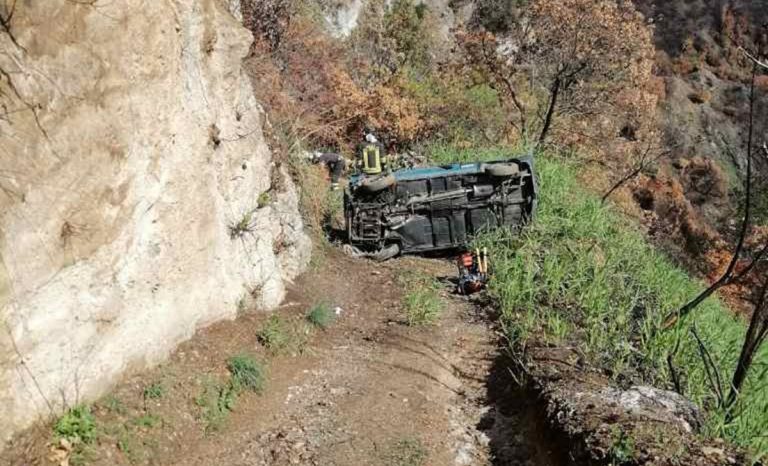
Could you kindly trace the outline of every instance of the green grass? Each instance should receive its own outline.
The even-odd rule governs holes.
[[[335,314],[328,304],[324,303],[320,303],[313,306],[306,314],[306,320],[313,326],[322,329],[326,329],[332,324],[335,319]]]
[[[258,339],[267,349],[273,353],[279,353],[288,349],[291,343],[291,337],[290,330],[287,325],[279,315],[273,314],[267,321],[264,327],[258,332]]]
[[[385,466],[421,466],[425,464],[428,456],[428,452],[420,440],[411,438],[406,438],[398,440],[390,445],[384,452],[383,458]]]
[[[266,373],[264,367],[251,356],[245,354],[241,354],[230,358],[227,363],[227,367],[231,374],[231,384],[238,392],[242,390],[247,390],[259,393],[263,392],[266,379]]]
[[[125,414],[127,410],[125,404],[120,399],[113,395],[108,395],[103,401],[102,403],[105,408],[111,412],[120,415]]]
[[[402,303],[405,313],[407,324],[410,326],[417,326],[433,324],[438,319],[442,309],[443,304],[439,294],[440,285],[434,278],[424,274],[411,272],[401,274],[398,278],[399,282],[404,286],[406,291],[402,299]]]
[[[133,420],[133,424],[140,427],[151,428],[161,423],[162,419],[158,416],[150,414],[143,414]]]
[[[293,320],[287,321],[278,314],[273,314],[267,321],[257,335],[259,341],[268,351],[274,355],[278,355],[287,353],[295,355],[304,353],[309,342],[310,327],[306,322]]]
[[[124,455],[130,464],[135,464],[139,462],[140,458],[140,453],[139,455],[140,448],[138,443],[132,432],[126,429],[117,434],[117,446]]]
[[[89,406],[81,405],[70,409],[58,419],[54,426],[54,433],[57,438],[63,438],[74,444],[91,444],[97,439],[97,424]]]
[[[612,439],[612,444],[609,453],[610,457],[615,461],[615,464],[623,464],[634,460],[636,447],[633,438],[627,435],[622,429],[614,425],[611,433]]]
[[[162,382],[155,382],[144,388],[143,393],[143,399],[158,399],[162,398],[165,394],[165,388]]]
[[[203,382],[203,387],[201,393],[196,397],[195,402],[197,406],[201,409],[201,417],[206,433],[217,431],[224,427],[236,402],[238,392],[231,383],[218,384],[212,378],[206,378]]]
[[[246,354],[240,354],[227,359],[227,368],[231,376],[227,382],[219,383],[210,376],[203,379],[201,391],[195,399],[195,403],[200,409],[199,419],[203,424],[206,433],[214,432],[222,429],[229,419],[229,414],[234,409],[239,395],[245,390],[262,393],[266,384],[266,370],[263,365],[251,356]]]
[[[227,359],[227,367],[230,373],[230,379],[223,383],[217,382],[210,376],[203,379],[201,391],[195,399],[195,403],[200,409],[200,418],[204,425],[206,433],[217,431],[224,427],[237,401],[239,395],[245,390],[262,394],[266,383],[266,370],[263,365],[247,354],[240,354]]]
[[[671,380],[665,359],[679,341],[675,364],[683,376],[685,394],[708,412],[705,435],[724,437],[751,450],[757,458],[768,455],[768,440],[765,429],[768,420],[768,347],[759,354],[755,369],[736,407],[733,421],[726,425],[724,413],[718,409],[695,343],[690,331],[694,325],[705,342],[726,383],[730,379],[746,329],[744,322],[738,319],[716,299],[707,300],[691,316],[669,331],[659,331],[663,319],[702,289],[703,284],[693,279],[650,245],[634,223],[600,203],[596,195],[586,192],[577,178],[577,166],[548,154],[537,158],[536,162],[541,191],[537,220],[520,235],[506,231],[497,231],[477,240],[492,252],[494,275],[489,291],[501,306],[503,325],[512,344],[517,347],[534,338],[578,345],[594,363],[616,378],[671,388]],[[458,158],[446,152],[440,158]]]

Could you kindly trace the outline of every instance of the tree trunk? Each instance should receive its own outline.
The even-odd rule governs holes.
[[[768,294],[768,279],[766,279],[760,292],[760,296],[754,310],[733,378],[729,395],[725,407],[730,408],[736,402],[749,373],[755,355],[759,350],[768,332],[768,307],[766,307],[766,294]]]
[[[557,105],[558,98],[561,86],[561,80],[560,76],[557,76],[552,85],[550,92],[550,99],[542,130],[538,139],[538,144],[539,146],[543,145],[550,130],[552,122]]]
[[[756,80],[758,69],[757,65],[753,64],[749,101],[749,113],[747,145],[747,173],[744,204],[744,215],[741,225],[740,233],[730,262],[726,270],[719,279],[695,298],[682,307],[678,312],[667,317],[662,328],[667,329],[671,327],[681,318],[687,315],[713,294],[721,288],[729,285],[733,282],[735,269],[743,250],[751,222],[752,186],[752,156],[754,132],[754,118],[756,99]]]

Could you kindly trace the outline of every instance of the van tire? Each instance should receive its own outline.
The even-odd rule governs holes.
[[[401,250],[399,244],[394,243],[383,248],[375,253],[369,254],[368,257],[375,261],[379,262],[383,262],[393,258],[399,255]]]
[[[364,192],[371,193],[376,193],[384,190],[394,185],[396,181],[393,175],[381,175],[375,177],[367,178],[362,181],[360,185],[360,189]]]

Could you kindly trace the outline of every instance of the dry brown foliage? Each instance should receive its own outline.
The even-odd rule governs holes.
[[[388,139],[399,142],[414,140],[427,124],[416,102],[404,93],[400,75],[396,74],[389,76],[386,81],[373,84],[367,89],[352,75],[366,75],[374,64],[350,60],[350,50],[345,48],[345,44],[328,36],[322,28],[309,18],[298,16],[291,21],[279,23],[285,26],[277,43],[257,35],[249,62],[255,90],[260,101],[266,106],[273,124],[278,127],[284,138],[316,146],[329,146],[351,151],[361,138],[363,127],[371,126]]]
[[[682,171],[681,177],[684,184],[687,198],[694,204],[701,204],[715,200],[721,199],[725,199],[728,194],[728,182],[726,174],[717,162],[711,159],[698,156],[691,159]]]
[[[656,110],[658,84],[652,81],[654,50],[651,31],[643,18],[628,1],[619,3],[609,0],[535,0],[506,36],[498,37],[487,31],[466,32],[460,35],[460,43],[473,72],[485,74],[505,99],[512,118],[510,123],[522,138],[543,141],[548,138],[559,145],[574,148],[591,156],[626,158],[635,142],[647,136],[654,137],[653,117]]]
[[[652,211],[656,218],[651,228],[655,235],[666,240],[671,244],[681,244],[688,255],[695,258],[700,258],[705,253],[723,245],[717,232],[707,224],[686,196],[683,186],[678,179],[663,175],[653,177],[640,177],[635,185],[634,192],[635,199],[645,210]],[[701,270],[708,270],[708,267],[700,267]]]

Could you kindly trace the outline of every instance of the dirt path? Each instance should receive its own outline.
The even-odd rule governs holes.
[[[251,351],[263,356],[265,349],[258,347],[256,335],[265,322],[264,316],[251,316],[213,326],[182,346],[165,366],[127,381],[96,406],[96,417],[103,431],[97,446],[87,454],[86,462],[95,464],[262,465],[527,465],[536,466],[566,464],[549,451],[532,404],[513,390],[500,352],[500,341],[481,305],[450,294],[448,279],[455,271],[447,261],[404,258],[383,265],[350,259],[332,251],[323,265],[297,281],[280,313],[300,322],[307,308],[323,301],[343,309],[334,326],[312,334],[303,355],[276,355],[269,360],[269,382],[264,394],[242,394],[225,424],[215,432],[204,432],[194,398],[208,379],[227,375],[221,361],[238,352]],[[441,295],[443,310],[437,325],[411,328],[403,324],[402,291],[397,279],[402,271],[415,269],[442,279],[446,286]],[[12,451],[19,465],[34,463],[50,454],[50,429],[22,437]],[[159,383],[165,387],[163,396],[147,400],[146,387]],[[152,424],[135,421],[148,415],[160,421]],[[123,409],[113,407],[118,399]]]

